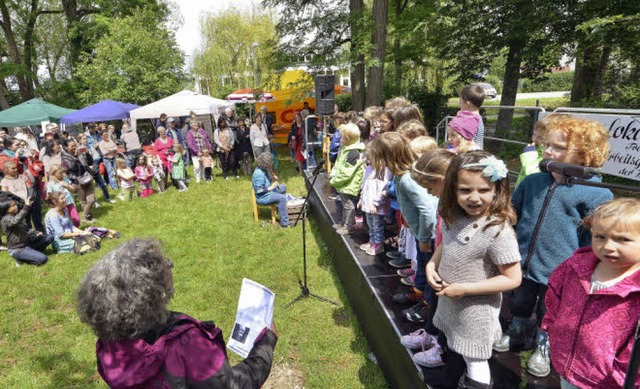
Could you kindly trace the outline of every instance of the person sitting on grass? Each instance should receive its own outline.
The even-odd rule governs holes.
[[[52,243],[54,237],[30,228],[27,221],[31,204],[31,200],[29,197],[23,204],[19,204],[19,200],[15,200],[5,195],[0,201],[0,224],[4,233],[7,238],[7,248],[9,253],[15,260],[18,267],[23,263],[40,266],[47,262],[48,258],[43,252],[47,246]]]
[[[260,388],[270,374],[277,337],[275,325],[263,329],[246,359],[232,367],[227,357],[225,344],[221,330],[212,322],[202,322],[185,314],[167,310],[167,306],[174,293],[172,268],[174,263],[164,255],[159,241],[148,239],[134,239],[121,245],[103,257],[89,270],[80,283],[77,296],[77,310],[81,321],[89,326],[98,337],[96,349],[98,373],[111,388],[145,387],[178,388],[196,387],[207,388]]]
[[[73,195],[76,190],[69,179],[65,176],[64,169],[59,165],[53,165],[50,170],[49,173],[50,178],[46,186],[47,195],[53,192],[59,192],[65,195],[67,211],[76,227],[80,227],[80,218],[75,203],[75,199]]]
[[[278,213],[280,217],[280,225],[285,228],[290,226],[288,215],[287,205],[286,186],[278,183],[278,179],[273,172],[273,158],[271,153],[263,153],[258,155],[257,162],[257,166],[252,176],[252,183],[256,198],[256,202],[261,205],[277,204]]]
[[[45,216],[45,223],[47,234],[53,236],[53,240],[52,245],[57,253],[69,253],[74,252],[75,238],[82,235],[87,235],[91,232],[86,232],[74,226],[66,209],[66,202],[64,194],[57,192],[51,192],[47,199],[47,203],[50,209]]]

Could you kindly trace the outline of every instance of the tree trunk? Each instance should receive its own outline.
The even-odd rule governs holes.
[[[365,60],[361,42],[362,38],[362,28],[363,0],[349,0],[350,17],[351,41],[350,55],[351,57],[351,74],[350,74],[352,94],[352,109],[357,112],[363,111],[365,104],[365,67],[364,62]]]
[[[11,60],[20,70],[15,75],[17,82],[20,96],[23,100],[27,100],[32,97],[32,93],[29,93],[28,83],[25,74],[31,70],[29,69],[25,69],[14,34],[11,23],[11,16],[8,8],[4,0],[0,0],[0,12],[2,16],[2,28],[5,35],[5,39],[9,50],[9,56]]]
[[[34,30],[38,14],[37,15],[38,7],[38,0],[31,0],[31,4],[29,14],[24,33],[24,39],[23,43],[24,47],[24,64],[29,73],[26,76],[26,83],[27,92],[32,98],[34,94],[33,85],[34,87],[34,80],[37,84],[37,64],[34,63],[33,58],[35,54],[34,39]]]
[[[67,37],[69,41],[69,63],[72,76],[75,74],[75,69],[79,61],[82,45],[83,38],[81,33],[77,30],[77,25],[79,21],[78,8],[77,0],[62,0],[63,9],[67,24]]]
[[[522,60],[521,54],[525,44],[524,42],[518,41],[510,44],[505,67],[504,80],[500,105],[505,106],[514,106],[516,101],[517,89],[520,76],[520,68]],[[511,126],[513,115],[513,109],[501,109],[499,112],[496,127],[496,137],[505,138]]]
[[[7,92],[6,84],[5,83],[4,79],[0,79],[0,109],[4,110],[10,108],[10,105],[6,96]]]
[[[600,54],[594,45],[587,42],[585,42],[578,48],[578,52],[576,58],[576,63],[571,94],[571,105],[575,105],[585,99],[592,96],[594,91],[594,84],[598,71],[600,58]]]
[[[592,97],[596,99],[601,99],[604,88],[604,83],[607,67],[608,69],[609,60],[612,50],[610,45],[605,45],[602,50],[600,57],[600,60],[598,65],[598,69],[595,76]]]
[[[373,50],[373,55],[374,65],[369,68],[367,88],[367,93],[366,106],[375,106],[380,105],[382,101],[382,97],[384,81],[384,70],[386,47],[387,26],[388,16],[388,0],[374,0],[373,5],[373,14],[374,30],[372,38]]]
[[[396,91],[400,92],[402,89],[401,82],[402,84],[402,61],[400,57],[400,53],[401,49],[399,37],[396,32],[394,39],[394,53],[395,85]],[[395,0],[395,10],[396,18],[399,18],[403,10],[402,5],[402,0]]]

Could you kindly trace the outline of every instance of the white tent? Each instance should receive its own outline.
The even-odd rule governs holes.
[[[217,116],[227,107],[234,105],[232,103],[206,95],[199,94],[188,90],[184,90],[177,93],[137,109],[130,111],[130,116],[133,125],[137,119],[142,119],[159,118],[162,113],[166,113],[169,116],[188,116],[190,111],[194,111],[197,115],[202,115],[209,114]]]

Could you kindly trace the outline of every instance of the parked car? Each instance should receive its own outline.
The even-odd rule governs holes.
[[[488,98],[492,99],[496,97],[497,95],[497,91],[491,84],[487,83],[479,83],[483,89],[485,94],[485,97]]]

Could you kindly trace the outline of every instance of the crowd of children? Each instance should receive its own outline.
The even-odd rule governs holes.
[[[521,175],[512,194],[506,164],[481,148],[484,129],[479,110],[485,96],[480,85],[469,85],[460,92],[460,111],[448,124],[445,148],[439,150],[434,139],[428,136],[418,109],[402,98],[390,99],[384,107],[369,107],[363,118],[354,113],[336,115],[336,130],[332,138],[330,184],[336,189],[337,221],[333,226],[340,235],[352,235],[356,230],[356,208],[364,213],[370,240],[358,246],[371,256],[385,253],[385,225],[397,223],[399,236],[386,242],[396,242],[398,250],[386,252],[390,266],[396,267],[402,282],[412,289],[394,296],[395,303],[414,305],[402,312],[407,320],[426,324],[415,332],[401,336],[400,343],[415,351],[414,362],[428,368],[446,366],[449,356],[461,355],[467,369],[456,377],[457,388],[490,388],[494,385],[488,362],[493,352],[535,350],[525,364],[528,373],[542,378],[550,373],[552,365],[562,379],[562,388],[621,388],[630,357],[634,331],[640,314],[640,199],[614,199],[609,189],[569,184],[562,175],[536,170],[541,159],[598,168],[605,164],[609,151],[607,130],[597,122],[562,114],[552,114],[536,123],[532,143],[523,150]],[[504,334],[499,319],[503,294],[507,295],[510,318]]]

